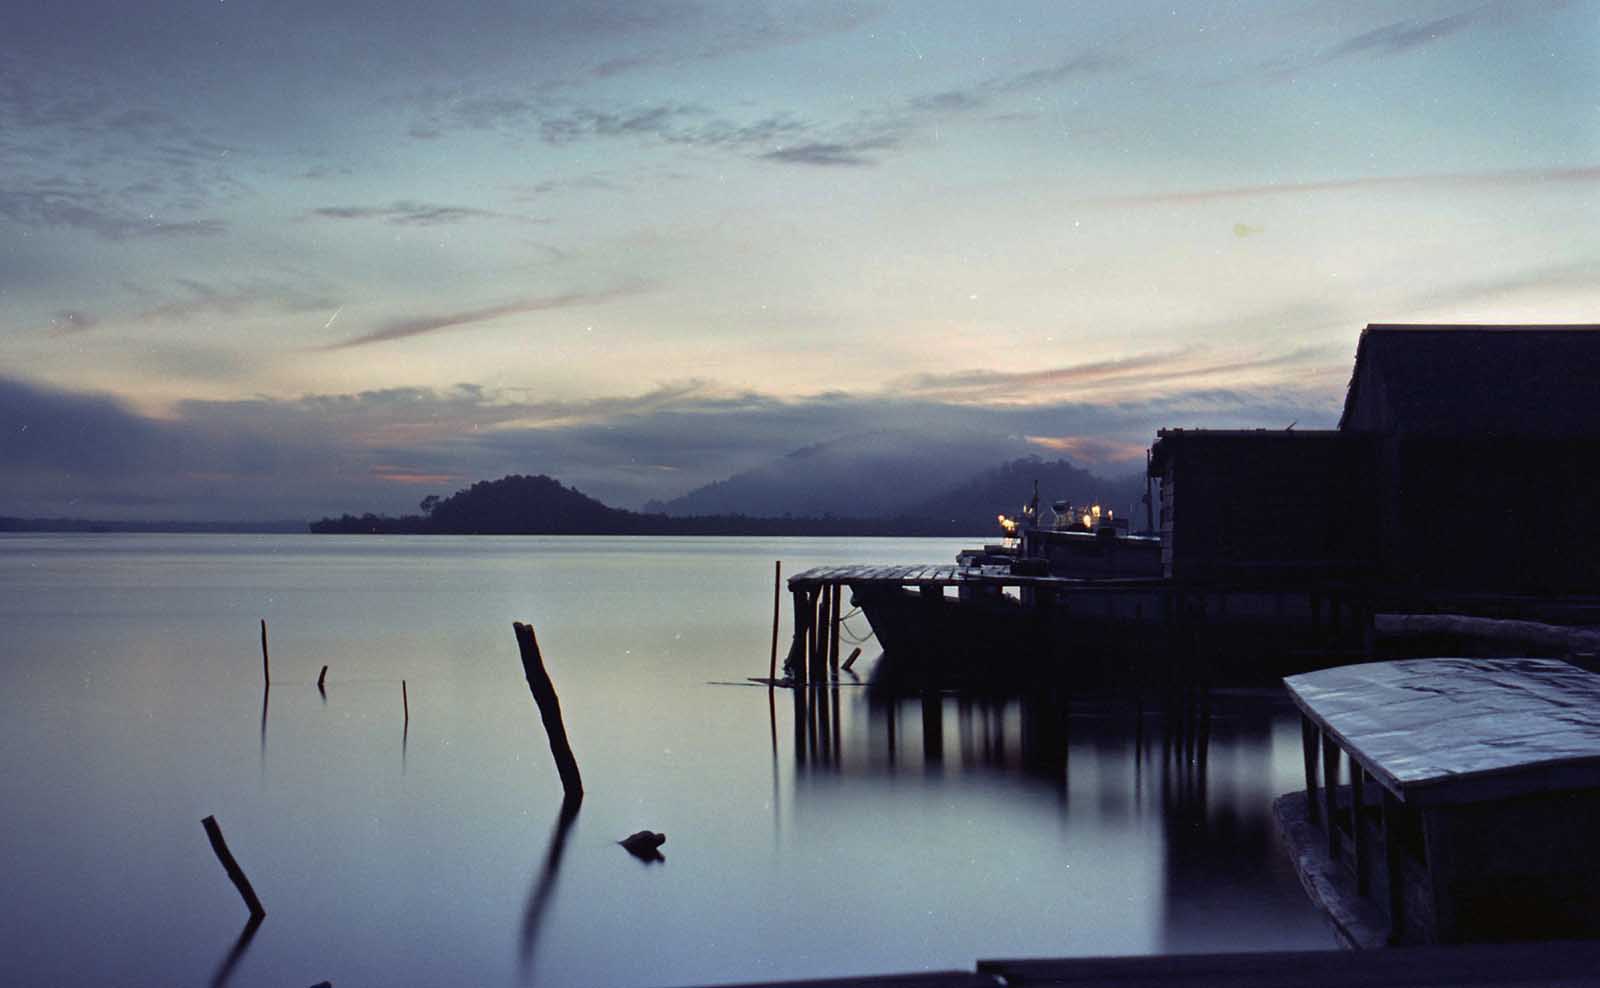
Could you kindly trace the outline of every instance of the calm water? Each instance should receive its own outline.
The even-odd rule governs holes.
[[[1156,714],[1121,698],[1077,697],[1062,720],[1048,706],[913,700],[884,708],[848,683],[806,708],[744,680],[767,673],[774,558],[790,573],[819,562],[948,562],[960,546],[947,540],[501,539],[73,535],[0,537],[0,843],[7,903],[0,929],[0,980],[8,983],[207,984],[224,968],[247,914],[208,847],[199,820],[214,813],[270,913],[226,974],[230,985],[520,984],[659,985],[971,966],[978,957],[1329,948],[1333,942],[1271,838],[1270,799],[1298,786],[1299,730],[1284,700],[1268,693],[1214,697],[1205,744],[1188,750]],[[511,621],[535,624],[589,793],[571,827],[558,828],[560,786],[517,657]],[[644,827],[667,833],[666,862],[647,866],[613,842]],[[268,620],[274,682],[264,706],[257,620]],[[330,665],[325,699],[313,685],[322,664]],[[402,719],[401,679],[409,685],[410,727]]]

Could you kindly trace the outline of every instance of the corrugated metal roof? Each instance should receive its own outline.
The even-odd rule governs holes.
[[[1441,658],[1351,665],[1288,677],[1284,681],[1296,702],[1309,717],[1331,733],[1390,791],[1408,802],[1463,802],[1525,794],[1551,789],[1600,785],[1600,676],[1558,660]]]

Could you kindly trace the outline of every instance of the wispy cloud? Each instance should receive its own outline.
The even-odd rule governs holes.
[[[393,341],[493,320],[507,316],[601,304],[641,291],[639,287],[625,287],[592,292],[576,292],[522,299],[498,305],[392,320],[372,331],[323,347],[324,350],[339,350]]]
[[[788,164],[823,166],[868,166],[876,164],[878,160],[870,153],[897,148],[901,144],[897,138],[885,135],[851,142],[812,142],[782,147],[758,156],[764,160]]]
[[[53,336],[64,336],[80,334],[94,328],[99,322],[98,318],[90,313],[79,310],[61,310],[51,317],[48,328],[49,334]]]
[[[1060,85],[1076,79],[1097,76],[1128,68],[1134,61],[1124,54],[1100,50],[1086,50],[1069,56],[1052,64],[1018,72],[991,76],[966,87],[949,89],[912,98],[906,106],[910,111],[922,113],[967,113],[987,108],[999,98],[1007,95]]]
[[[1313,345],[1276,353],[1243,352],[1220,354],[1201,346],[1137,355],[1129,358],[1018,372],[979,369],[945,374],[924,374],[894,382],[897,390],[944,402],[963,403],[1040,403],[1065,400],[1122,401],[1181,385],[1189,387],[1216,386],[1241,375],[1249,376],[1324,360],[1331,366],[1345,356],[1342,350]]]
[[[1408,175],[1369,176],[1302,182],[1268,183],[1194,189],[1175,189],[1136,194],[1098,197],[1079,200],[1086,203],[1124,206],[1195,203],[1274,196],[1390,188],[1456,187],[1508,188],[1563,184],[1583,184],[1600,182],[1600,165],[1452,173],[1427,173]]]
[[[66,229],[86,231],[108,241],[197,237],[215,237],[228,231],[227,223],[217,219],[178,219],[148,214],[139,215],[118,204],[115,195],[87,182],[29,181],[21,178],[8,188],[0,189],[0,217],[24,226],[49,229]]]
[[[322,291],[282,281],[263,279],[217,283],[191,278],[177,278],[171,284],[175,289],[164,283],[158,287],[128,282],[123,287],[145,300],[146,305],[133,316],[135,320],[149,323],[182,322],[214,315],[232,316],[250,312],[298,313],[328,311],[340,306],[339,300]]]
[[[1401,53],[1442,40],[1467,28],[1496,8],[1499,4],[1486,4],[1477,8],[1430,20],[1409,19],[1395,22],[1349,37],[1332,47],[1322,56],[1321,61],[1328,62],[1363,53],[1386,55]]]
[[[508,219],[532,223],[531,218],[471,207],[443,205],[409,200],[399,200],[384,206],[329,206],[312,209],[310,215],[324,219],[347,220],[375,220],[397,225],[416,226],[431,226],[458,223],[478,219]]]

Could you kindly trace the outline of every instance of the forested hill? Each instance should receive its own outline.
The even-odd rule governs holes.
[[[1038,480],[1043,509],[1055,498],[1080,502],[1097,497],[1118,507],[1144,492],[1134,480],[1106,481],[1061,460],[1050,462],[1031,458],[1015,461],[977,476],[959,488],[890,517],[848,518],[827,515],[807,517],[760,517],[731,514],[678,517],[613,508],[547,476],[513,476],[477,483],[446,498],[430,497],[422,501],[422,514],[394,517],[369,514],[322,519],[310,524],[312,533],[383,534],[734,535],[969,536],[995,535],[996,513],[1016,514],[1031,494],[1034,480]]]
[[[628,535],[971,535],[975,533],[948,522],[936,522],[915,518],[874,519],[814,518],[762,518],[731,515],[680,517],[638,513],[607,506],[547,476],[514,476],[478,483],[444,499],[431,498],[424,501],[425,514],[392,517],[370,514],[325,518],[310,524],[311,532],[321,534],[483,534]]]

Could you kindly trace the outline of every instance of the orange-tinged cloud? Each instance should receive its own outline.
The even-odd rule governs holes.
[[[1137,443],[1083,436],[1060,436],[1056,437],[1027,435],[1024,439],[1030,444],[1072,457],[1083,462],[1102,463],[1118,463],[1136,461],[1142,458],[1145,452],[1145,446]]]

